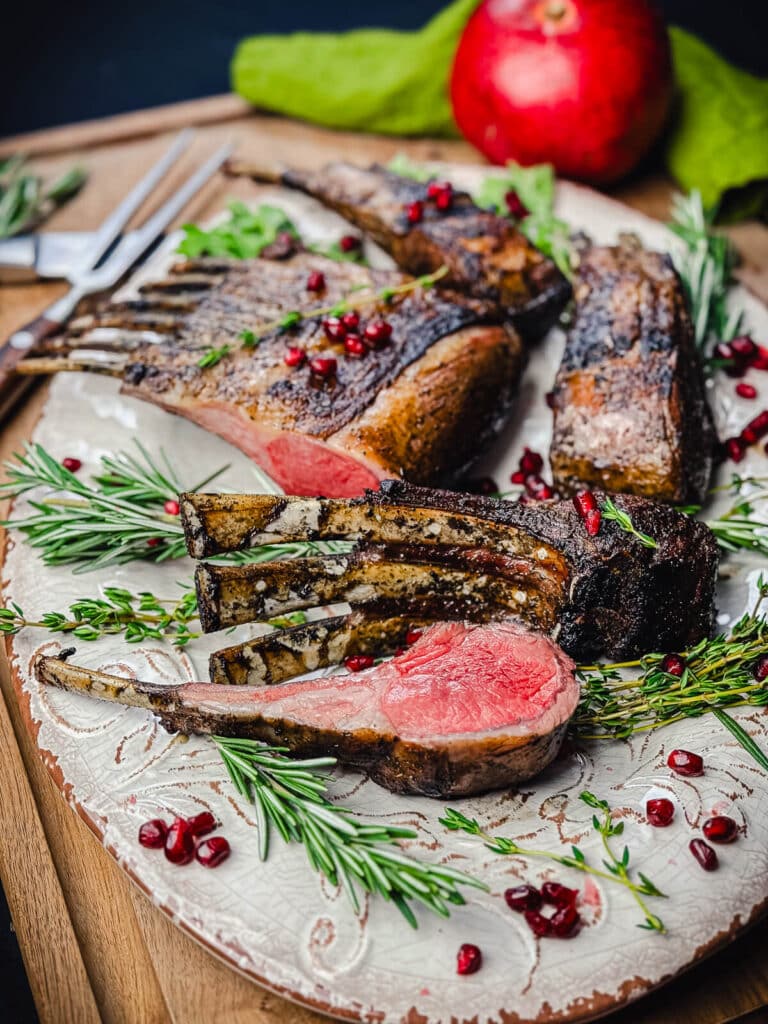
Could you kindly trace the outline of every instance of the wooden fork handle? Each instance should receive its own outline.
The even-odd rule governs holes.
[[[18,375],[14,372],[19,362],[45,339],[59,332],[63,325],[57,320],[41,315],[13,333],[4,346],[0,350],[0,425],[2,425],[16,405],[31,390],[38,378]]]

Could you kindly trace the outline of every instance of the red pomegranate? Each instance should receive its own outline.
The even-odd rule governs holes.
[[[463,134],[493,162],[552,163],[559,174],[601,185],[619,178],[634,167],[656,139],[664,124],[672,93],[672,68],[669,42],[664,22],[650,0],[484,0],[469,20],[456,53],[450,85],[454,116]]]

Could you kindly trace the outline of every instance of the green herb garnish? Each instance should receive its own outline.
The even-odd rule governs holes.
[[[600,834],[607,859],[603,861],[605,870],[595,867],[589,863],[585,854],[578,846],[572,845],[570,854],[560,854],[550,851],[529,848],[508,837],[494,836],[483,829],[475,818],[470,818],[453,808],[449,808],[439,821],[450,831],[460,831],[482,839],[486,847],[494,853],[504,856],[515,856],[545,859],[592,876],[621,885],[631,893],[643,912],[644,920],[640,927],[664,933],[665,928],[661,920],[649,911],[643,899],[644,896],[664,897],[663,893],[643,874],[638,872],[638,883],[632,880],[629,873],[630,857],[628,847],[624,847],[621,857],[616,857],[608,840],[623,833],[623,822],[614,822],[609,805],[585,790],[580,797],[587,805],[602,812],[602,817],[594,816],[592,820],[593,828]]]
[[[211,368],[215,366],[230,353],[231,347],[228,343],[218,347],[210,347],[206,349],[204,355],[198,360],[197,365],[202,369]],[[249,339],[243,339],[243,347],[253,347]]]
[[[654,549],[658,547],[657,542],[650,536],[636,529],[629,515],[618,508],[610,497],[606,497],[600,509],[604,519],[615,522],[622,530],[635,537],[644,547]]]
[[[39,177],[27,172],[24,157],[10,157],[0,162],[0,238],[10,237],[23,231],[31,231],[57,208],[74,196],[84,186],[88,175],[81,167],[72,168],[46,188]]]
[[[448,866],[426,863],[410,856],[400,848],[400,840],[418,838],[415,830],[380,823],[364,824],[351,810],[335,806],[327,797],[327,772],[337,764],[333,757],[298,760],[287,756],[287,748],[269,746],[252,740],[216,737],[212,739],[238,792],[254,806],[258,824],[260,858],[266,860],[273,828],[286,841],[303,845],[312,868],[343,889],[357,912],[360,908],[358,889],[392,901],[412,927],[417,928],[417,920],[410,903],[415,900],[442,917],[449,917],[449,905],[463,905],[465,901],[457,886],[469,886],[483,890],[488,889],[484,884]]]
[[[193,224],[183,225],[184,236],[177,251],[191,259],[206,256],[226,256],[243,259],[256,257],[282,233],[286,232],[298,239],[299,235],[294,225],[282,209],[263,203],[254,211],[241,201],[233,201],[228,205],[229,218],[207,230]]]

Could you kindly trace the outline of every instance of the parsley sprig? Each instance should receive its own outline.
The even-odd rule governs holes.
[[[401,840],[418,837],[412,829],[384,824],[365,824],[351,810],[334,805],[327,795],[327,772],[337,764],[333,756],[299,760],[287,756],[287,748],[270,746],[250,740],[214,736],[213,740],[236,790],[254,806],[258,825],[260,858],[267,859],[273,829],[284,841],[302,844],[313,869],[343,889],[357,912],[360,908],[359,890],[381,896],[394,904],[412,927],[419,926],[411,904],[416,901],[442,917],[448,918],[450,905],[461,906],[466,902],[458,886],[487,890],[483,883],[448,866],[423,862],[407,854],[400,846]]]
[[[570,855],[526,847],[509,837],[495,836],[487,832],[475,818],[470,818],[454,808],[449,808],[439,821],[450,831],[459,831],[481,838],[488,849],[501,856],[515,856],[548,860],[601,879],[621,885],[630,892],[643,912],[644,920],[640,927],[664,933],[666,929],[658,916],[650,912],[643,898],[647,896],[664,898],[665,894],[642,872],[637,873],[638,881],[633,881],[629,873],[630,855],[628,847],[624,847],[621,856],[617,857],[608,840],[623,834],[624,825],[622,821],[614,821],[612,812],[608,804],[588,791],[580,793],[580,799],[590,807],[601,812],[601,816],[594,815],[592,821],[593,828],[600,834],[606,856],[602,869],[590,864],[580,847],[572,845]]]

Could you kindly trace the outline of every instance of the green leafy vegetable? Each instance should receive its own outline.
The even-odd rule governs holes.
[[[666,147],[666,161],[669,170],[683,188],[700,190],[705,208],[717,205],[726,191],[768,178],[768,80],[757,78],[730,65],[701,40],[677,27],[671,27],[670,33],[678,92],[679,110]],[[764,202],[768,193],[767,189],[762,192]]]
[[[337,763],[334,757],[297,760],[287,756],[287,748],[270,746],[250,740],[216,737],[211,738],[223,760],[233,785],[242,796],[254,805],[258,825],[260,858],[267,859],[272,829],[276,830],[285,841],[303,845],[312,868],[343,889],[357,912],[360,908],[358,890],[379,895],[394,903],[411,926],[418,927],[410,901],[417,901],[435,914],[448,918],[450,905],[463,905],[465,901],[457,886],[470,886],[484,891],[487,886],[450,866],[423,862],[412,857],[400,847],[400,840],[417,838],[412,829],[380,823],[365,824],[349,809],[336,807],[327,797],[327,771]]]
[[[563,273],[571,275],[571,256],[570,229],[566,222],[555,216],[555,175],[551,165],[543,164],[526,167],[513,163],[509,163],[503,176],[494,175],[487,177],[474,197],[479,206],[504,214],[508,212],[505,196],[508,191],[515,191],[529,213],[527,217],[517,220],[517,227],[538,249],[553,260]]]
[[[295,227],[282,209],[263,203],[254,211],[241,201],[233,201],[228,205],[229,213],[228,219],[208,230],[191,223],[183,226],[184,236],[177,250],[189,258],[204,256],[229,256],[243,259],[256,257],[282,233],[287,232],[295,237],[299,237]]]
[[[457,135],[447,91],[448,74],[460,34],[478,0],[458,0],[436,15],[420,32],[402,32],[383,29],[363,29],[341,34],[319,33],[297,33],[287,36],[265,36],[248,38],[238,45],[231,67],[232,88],[255,106],[317,123],[345,129],[410,136],[423,134],[447,136]]]

